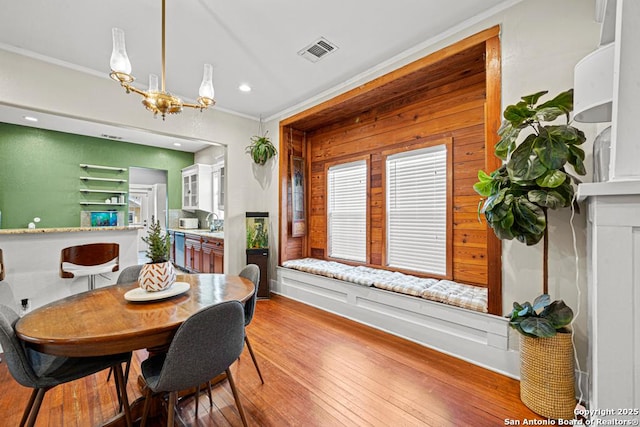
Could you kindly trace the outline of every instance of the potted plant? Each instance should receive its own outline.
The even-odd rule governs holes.
[[[572,338],[568,327],[573,318],[573,312],[561,299],[551,302],[548,294],[543,294],[536,298],[532,304],[528,302],[521,304],[514,302],[512,312],[508,315],[510,326],[520,332],[520,397],[524,404],[536,413],[552,419],[573,419],[576,404]]]
[[[152,215],[151,224],[149,227],[148,236],[141,239],[149,246],[145,254],[151,261],[143,265],[138,280],[140,287],[150,292],[160,291],[168,288],[176,281],[176,273],[172,264],[169,260],[170,240],[168,234],[163,234],[162,229],[159,222]]]
[[[252,159],[256,164],[263,165],[271,158],[277,154],[277,150],[267,135],[268,131],[267,131],[261,136],[255,136],[251,137],[251,144],[245,148],[245,152],[251,155]]]
[[[522,97],[518,103],[507,106],[503,114],[504,120],[498,132],[500,137],[494,152],[503,162],[501,167],[488,174],[481,170],[474,188],[484,199],[479,205],[479,213],[482,213],[498,238],[510,240],[514,238],[527,245],[534,245],[543,239],[543,294],[532,303],[514,303],[513,310],[509,315],[511,326],[520,332],[520,381],[521,399],[532,411],[550,418],[572,418],[575,405],[573,350],[571,336],[567,328],[573,317],[573,312],[561,301],[550,302],[548,291],[548,241],[547,210],[576,206],[574,199],[574,184],[581,182],[566,169],[569,164],[578,176],[586,173],[583,162],[586,155],[580,146],[587,140],[583,132],[569,124],[569,115],[573,108],[573,90],[567,90],[548,101],[539,103],[540,98],[549,92],[545,91]],[[564,115],[566,122],[562,124],[551,124]]]

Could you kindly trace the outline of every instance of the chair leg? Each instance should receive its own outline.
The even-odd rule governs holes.
[[[145,398],[142,417],[140,427],[145,427],[149,411],[151,405],[152,395],[153,394],[151,389],[147,386],[145,392]]]
[[[128,378],[130,369],[130,365],[131,361],[130,360],[126,362],[125,371],[124,378],[125,376],[125,381],[129,382],[128,381]],[[109,381],[113,372],[113,368],[110,368],[107,379],[107,383]]]
[[[244,427],[248,426],[245,414],[241,403],[239,399],[239,394],[236,388],[231,372],[228,367],[225,372],[231,388],[234,399]]]
[[[132,427],[132,417],[131,415],[127,392],[127,386],[124,377],[121,364],[119,363],[113,366],[114,372],[114,376],[117,386],[119,398],[121,405],[124,409],[126,423],[128,427]]]
[[[24,410],[22,419],[21,420],[19,425],[22,427],[24,426],[27,420],[32,408],[37,395],[39,393],[39,389],[33,389],[29,400]]]
[[[169,396],[168,409],[167,407],[168,414],[167,427],[174,427],[174,422],[175,408],[177,400],[177,392],[171,392],[170,391]]]
[[[200,387],[199,384],[196,388],[195,399],[195,418],[197,421],[198,417],[199,400],[200,394]]]
[[[125,385],[128,383],[129,372],[130,374],[131,359],[130,359],[126,362],[124,375]]]
[[[264,382],[260,369],[253,351],[249,340],[245,332],[245,336],[244,339],[247,345],[249,352],[257,371],[260,378],[262,384],[264,384]]]
[[[45,394],[48,389],[41,388],[37,390],[37,395],[33,404],[27,423],[27,427],[34,427],[36,419]]]
[[[213,407],[212,394],[212,388],[211,381],[208,381],[207,384],[207,392],[210,404],[210,407]]]

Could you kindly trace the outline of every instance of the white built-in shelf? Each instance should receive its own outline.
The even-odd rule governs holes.
[[[127,194],[127,191],[113,190],[107,190],[87,189],[80,189],[80,192],[87,193],[99,193],[118,194]]]
[[[81,176],[80,178],[81,180],[92,181],[97,181],[114,182],[118,182],[123,183],[127,182],[127,180],[115,178],[103,178],[93,177]]]
[[[84,164],[80,164],[80,167],[87,169],[109,170],[112,171],[124,172],[128,169],[125,168],[96,165]]]
[[[88,202],[80,202],[80,205],[99,205],[118,206],[124,206],[127,204],[125,203],[114,203],[96,202],[90,202],[86,201]]]

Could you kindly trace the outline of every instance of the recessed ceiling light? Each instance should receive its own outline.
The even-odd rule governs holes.
[[[36,122],[39,120],[35,117],[31,116],[23,116],[24,120],[32,122]]]
[[[178,142],[174,142],[173,145],[177,147],[180,147],[181,145],[182,144]]]
[[[252,90],[250,86],[247,84],[241,84],[238,88],[240,91],[245,92],[250,92]]]

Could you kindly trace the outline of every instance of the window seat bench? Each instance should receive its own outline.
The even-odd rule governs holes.
[[[282,266],[277,268],[277,278],[271,289],[274,293],[282,295],[410,340],[434,349],[515,378],[519,378],[519,355],[510,344],[510,329],[506,318],[486,313],[486,289],[435,279],[425,279],[386,270],[352,266],[330,261],[305,258],[298,260],[285,261]]]
[[[488,290],[485,288],[443,280],[428,278],[422,278],[392,271],[361,266],[352,266],[342,263],[311,258],[284,261],[283,267],[294,269],[341,280],[365,286],[370,286],[391,291],[424,298],[472,310],[487,313]]]

